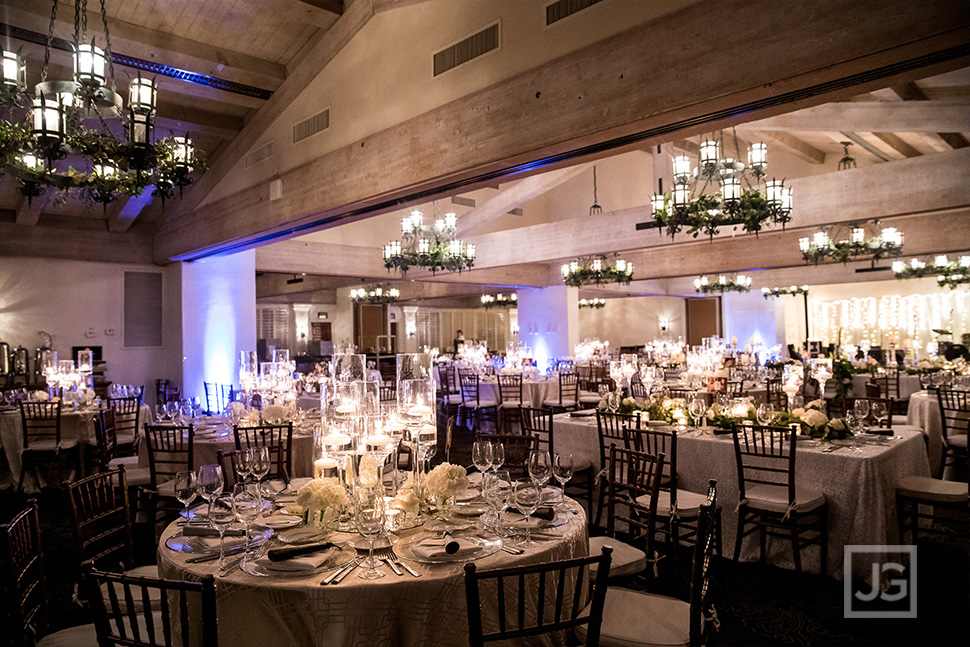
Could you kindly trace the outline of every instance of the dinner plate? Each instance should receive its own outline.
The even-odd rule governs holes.
[[[338,546],[333,549],[334,553],[320,566],[312,570],[292,571],[278,571],[265,568],[252,559],[247,559],[240,562],[240,570],[250,575],[258,577],[284,578],[291,579],[310,577],[342,567],[356,557],[356,551],[348,546]]]
[[[467,529],[473,526],[475,522],[467,519],[451,519],[449,520],[437,518],[426,522],[424,525],[425,530],[433,532],[452,531],[459,531]]]
[[[502,548],[503,543],[501,538],[489,531],[460,531],[454,533],[445,539],[453,538],[477,544],[482,549],[469,554],[443,555],[441,557],[433,558],[420,555],[414,553],[412,546],[427,539],[436,539],[441,538],[440,533],[422,532],[407,540],[400,543],[396,548],[396,552],[403,558],[420,563],[435,564],[458,563],[476,560],[494,554]]]
[[[274,529],[285,529],[294,527],[302,524],[304,520],[302,516],[277,513],[263,518],[261,522],[262,524]]]
[[[481,495],[479,489],[469,488],[464,491],[460,493],[455,496],[456,501],[461,502],[466,502],[480,497]]]
[[[479,516],[491,508],[486,503],[470,502],[468,503],[458,503],[455,507],[455,512],[460,515],[465,516]]]
[[[386,534],[375,539],[374,544],[374,549],[382,549],[389,548],[398,543],[401,539],[397,535],[391,534]],[[351,546],[359,551],[367,551],[370,547],[368,540],[361,535],[357,534],[349,539],[347,543]]]
[[[298,545],[322,542],[332,531],[315,527],[300,526],[279,531],[275,533],[276,538],[283,543],[293,545]]]
[[[528,525],[526,522],[526,517],[518,513],[506,510],[501,516],[501,521],[504,526],[515,529],[525,529],[527,526],[532,529],[554,527],[563,525],[569,521],[574,515],[557,511],[552,520],[541,519],[533,517],[529,518]]]
[[[596,413],[596,409],[585,409],[587,410],[575,411],[568,414],[570,418],[576,418],[593,417]]]
[[[217,537],[204,538],[200,537],[184,537],[179,532],[167,538],[165,543],[166,547],[177,552],[193,554],[214,554],[220,551]],[[250,546],[257,547],[265,543],[273,534],[273,530],[265,526],[255,524],[250,527]],[[226,537],[226,550],[240,547],[243,542],[243,537]],[[207,545],[201,541],[203,539],[213,539],[212,545]],[[231,529],[242,529],[242,524],[232,524]]]

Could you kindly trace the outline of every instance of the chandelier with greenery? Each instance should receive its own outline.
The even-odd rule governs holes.
[[[515,307],[517,304],[517,293],[512,293],[508,295],[501,293],[495,294],[497,295],[485,294],[481,295],[481,305],[487,309],[498,307],[505,308]]]
[[[578,307],[581,309],[600,309],[606,306],[606,300],[601,298],[595,298],[593,299],[583,299],[579,300]]]
[[[154,128],[157,92],[155,80],[138,77],[129,80],[127,109],[116,87],[112,52],[104,4],[100,0],[104,47],[100,47],[96,36],[87,34],[87,0],[74,0],[74,27],[73,40],[74,76],[69,80],[47,79],[59,0],[53,0],[41,77],[32,96],[27,89],[27,63],[20,53],[0,49],[0,101],[8,113],[0,121],[0,167],[17,180],[19,192],[30,200],[50,189],[78,194],[85,199],[100,203],[105,207],[120,195],[139,195],[148,187],[153,186],[153,195],[165,200],[192,183],[191,172],[205,168],[188,136],[170,136],[155,141]],[[112,130],[124,133],[119,138]]]
[[[960,257],[958,261],[950,261],[946,255],[939,255],[934,258],[933,264],[929,264],[914,258],[907,264],[902,261],[896,261],[891,265],[896,279],[904,279],[919,278],[935,276],[940,287],[947,287],[953,290],[962,285],[970,284],[970,256],[966,255]]]
[[[476,251],[474,245],[461,243],[456,231],[457,217],[455,213],[446,213],[443,219],[435,219],[433,226],[425,226],[422,211],[413,210],[409,217],[402,218],[402,235],[400,240],[390,241],[383,249],[383,259],[387,270],[398,269],[404,275],[410,267],[424,267],[434,274],[440,271],[460,271],[472,268],[474,264]]]
[[[719,275],[715,281],[710,281],[706,275],[693,280],[695,289],[698,293],[722,293],[734,291],[739,292],[749,292],[752,280],[751,277],[739,274],[735,278],[731,279],[724,275]]]
[[[850,230],[848,239],[834,240],[828,231],[822,230],[815,233],[812,238],[805,237],[799,238],[799,249],[805,262],[817,264],[826,260],[830,260],[844,263],[850,260],[870,260],[874,262],[886,258],[902,255],[903,234],[893,227],[883,227],[879,233],[867,237],[865,226],[855,226]],[[873,226],[878,226],[878,220]]]
[[[572,287],[580,287],[590,284],[601,285],[611,283],[628,284],[632,281],[633,269],[633,264],[618,258],[616,254],[593,257],[583,257],[561,266],[561,273],[565,284]]]
[[[802,294],[808,295],[809,289],[808,285],[799,286],[791,285],[793,286],[786,287],[762,288],[762,295],[765,299],[781,297],[782,296],[796,296]]]
[[[356,304],[364,303],[371,304],[388,304],[396,302],[400,298],[400,293],[398,289],[380,285],[375,286],[355,288],[351,290],[350,295],[352,301]]]
[[[723,132],[701,142],[698,165],[692,169],[691,158],[685,154],[673,158],[673,174],[674,184],[670,192],[656,195],[651,199],[655,226],[666,231],[672,238],[683,230],[694,238],[702,234],[712,237],[723,227],[741,227],[744,232],[756,234],[763,229],[776,225],[783,226],[791,220],[792,204],[792,189],[784,186],[784,180],[766,179],[767,145],[760,142],[752,143],[747,152],[748,166],[740,161],[741,152],[737,134],[732,130],[735,157],[721,157],[725,150]]]

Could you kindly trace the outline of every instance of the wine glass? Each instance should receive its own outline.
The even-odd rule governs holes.
[[[213,499],[222,493],[224,486],[224,477],[221,466],[217,464],[200,465],[198,476],[198,481],[201,494],[208,504],[208,512],[211,512]]]
[[[773,403],[761,403],[757,409],[756,414],[759,424],[764,425],[770,425],[775,416],[775,409]]]
[[[561,490],[560,507],[565,507],[565,484],[572,478],[574,471],[574,462],[571,454],[563,455],[556,452],[553,462],[553,475],[560,485]]]
[[[210,503],[209,516],[209,520],[218,529],[220,540],[220,551],[219,568],[226,568],[225,545],[224,539],[225,533],[228,528],[236,518],[235,513],[232,494],[228,493],[220,493],[213,498]]]
[[[548,450],[532,450],[529,455],[527,465],[530,478],[540,486],[544,486],[548,481],[552,474],[552,468],[550,456]]]
[[[483,483],[483,496],[492,509],[487,517],[483,516],[482,523],[487,523],[486,518],[494,521],[498,528],[501,524],[501,514],[509,505],[511,478],[508,470],[497,469],[485,475]]]
[[[178,420],[179,412],[179,407],[178,402],[167,402],[165,405],[166,412],[166,416],[175,423],[178,424],[181,422]]]
[[[481,474],[490,469],[493,461],[493,454],[492,456],[493,447],[492,442],[482,440],[473,442],[472,449],[472,462]]]
[[[235,518],[244,524],[245,530],[244,559],[248,553],[250,540],[250,527],[262,510],[262,499],[258,486],[251,483],[238,483],[233,487],[232,500]]]
[[[195,471],[180,471],[176,473],[174,488],[176,497],[184,506],[184,512],[185,522],[188,523],[189,517],[189,506],[198,494],[199,488],[199,482]]]
[[[244,450],[236,452],[233,462],[233,468],[238,477],[239,482],[245,482],[248,476],[252,475],[252,458],[250,450]]]
[[[888,417],[888,411],[886,403],[881,400],[873,400],[870,404],[870,411],[872,415],[876,420],[877,426],[881,428],[883,421]]]
[[[870,401],[866,399],[858,399],[854,401],[853,409],[860,424],[864,424],[870,413]]]
[[[374,541],[384,532],[386,521],[383,492],[383,488],[369,488],[359,487],[355,493],[355,514],[358,532],[368,541],[369,551],[369,556],[366,562],[367,568],[358,575],[362,579],[376,579],[384,577],[384,571],[377,568],[377,563],[374,559]]]
[[[270,472],[270,461],[269,448],[264,446],[249,448],[251,470],[258,484]]]
[[[501,442],[492,443],[492,463],[491,465],[493,470],[498,471],[505,462],[505,447]]]
[[[518,511],[525,516],[526,526],[526,534],[524,539],[520,540],[517,545],[521,547],[533,547],[539,544],[531,539],[531,515],[534,514],[539,505],[541,494],[540,485],[531,479],[521,479],[516,481],[513,492],[513,498]]]
[[[688,409],[694,421],[695,430],[699,430],[700,426],[701,418],[706,411],[707,407],[705,399],[702,395],[695,393],[691,399]]]

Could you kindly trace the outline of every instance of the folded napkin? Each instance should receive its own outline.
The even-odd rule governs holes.
[[[419,557],[427,559],[437,559],[452,558],[459,559],[473,555],[481,551],[483,547],[471,539],[449,537],[439,538],[427,538],[411,545],[412,552]],[[458,543],[458,549],[454,552],[448,553],[445,547],[452,542]]]
[[[277,513],[262,518],[261,523],[270,527],[288,527],[296,524],[302,521],[302,517],[288,514]]]
[[[555,517],[555,509],[550,506],[539,506],[531,516],[531,518],[544,520],[547,521],[552,521]],[[513,507],[507,511],[512,514],[526,516],[517,509]]]
[[[272,561],[267,557],[262,557],[256,560],[256,564],[260,567],[269,571],[286,572],[309,572],[318,568],[334,555],[336,549],[329,548],[322,551],[280,561]]]
[[[220,546],[220,541],[218,536],[212,537],[203,536],[197,538],[197,542],[204,548],[208,550],[217,550]],[[240,536],[229,537],[227,533],[225,540],[225,550],[235,549],[240,548],[245,545],[246,541],[244,537]]]
[[[186,524],[182,529],[183,536],[190,537],[219,537],[219,533],[216,528],[206,525]],[[242,537],[246,534],[244,529],[238,529],[228,528],[225,533],[226,537]]]

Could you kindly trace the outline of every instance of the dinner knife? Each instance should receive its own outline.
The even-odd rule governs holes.
[[[358,562],[363,558],[359,557],[356,557],[349,562],[337,568],[321,581],[321,585],[329,584],[337,577],[354,566],[353,565]]]
[[[351,567],[339,574],[332,582],[334,584],[339,584],[347,575],[358,567],[362,560],[358,559],[353,562]]]
[[[278,562],[307,554],[318,552],[336,546],[331,542],[322,542],[324,543],[311,544],[303,546],[271,549],[266,553],[270,561]]]

